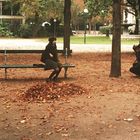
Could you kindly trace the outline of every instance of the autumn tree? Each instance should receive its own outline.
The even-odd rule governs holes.
[[[92,19],[98,16],[103,17],[101,16],[107,17],[107,16],[109,13],[112,2],[112,0],[84,0],[86,8],[88,9],[89,13],[89,26],[90,30],[91,28]]]
[[[48,1],[44,0],[14,0],[13,3],[17,4],[17,2],[20,6],[20,12],[23,16],[24,14],[25,19],[27,24],[32,23],[33,23],[33,30],[35,35],[41,27],[42,22],[47,21],[48,21],[52,18],[55,19],[53,18],[60,20],[60,22],[63,18],[63,9],[64,5],[62,0],[46,0]]]
[[[81,22],[81,18],[79,16],[79,11],[81,11],[81,9],[79,5],[74,3],[74,0],[72,1],[71,12],[71,23],[74,30],[78,30],[79,29],[79,25]]]
[[[27,19],[32,17],[36,15],[37,13],[41,19],[46,18],[44,19],[48,18],[49,19],[53,17],[54,18],[58,17],[62,18],[63,9],[63,5],[64,5],[62,1],[60,0],[33,0],[14,0],[13,3],[19,3],[20,5],[20,11],[26,18]]]
[[[121,0],[113,0],[113,32],[112,47],[112,54],[111,69],[110,76],[113,77],[117,77],[121,76]]]

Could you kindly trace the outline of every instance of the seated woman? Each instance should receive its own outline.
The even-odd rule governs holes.
[[[50,75],[47,81],[56,81],[60,72],[62,68],[61,66],[63,65],[59,62],[57,51],[56,40],[56,38],[54,37],[50,37],[48,40],[49,42],[46,47],[41,56],[41,62],[45,63],[45,70],[52,69],[53,69],[53,71]]]

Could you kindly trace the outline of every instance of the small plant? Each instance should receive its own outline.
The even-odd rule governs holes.
[[[13,33],[9,30],[8,25],[9,24],[5,24],[4,23],[0,24],[0,37],[9,37],[13,36]]]

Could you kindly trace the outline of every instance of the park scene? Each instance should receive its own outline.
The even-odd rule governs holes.
[[[140,55],[140,0],[46,0],[0,0],[0,107],[0,140],[140,140]]]

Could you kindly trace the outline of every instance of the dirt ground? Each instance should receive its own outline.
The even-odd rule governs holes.
[[[129,69],[135,59],[134,54],[126,53],[122,55],[122,76],[119,78],[113,78],[109,77],[110,72],[111,58],[109,53],[75,53],[70,57],[68,58],[68,62],[76,65],[76,67],[68,70],[68,79],[63,78],[64,71],[62,70],[60,77],[60,82],[71,83],[78,85],[86,90],[84,94],[65,97],[57,100],[50,100],[43,102],[26,102],[19,99],[19,95],[23,93],[32,86],[38,84],[47,84],[45,81],[51,71],[45,71],[42,69],[8,69],[8,79],[4,81],[4,69],[0,69],[0,140],[140,140],[140,79],[129,72]],[[26,63],[30,64],[39,62],[40,56],[38,55],[27,56],[15,55],[16,56],[11,55],[7,57],[9,63]],[[3,63],[3,57],[1,54],[0,59],[0,63]],[[60,56],[61,61],[64,62],[64,58]]]

